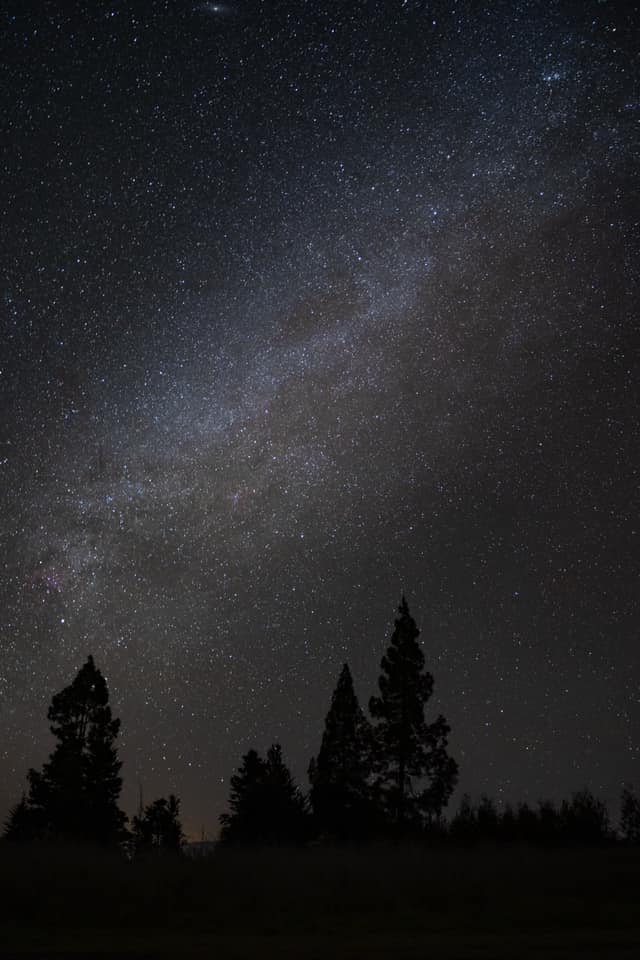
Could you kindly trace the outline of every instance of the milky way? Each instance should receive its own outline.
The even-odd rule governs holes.
[[[341,664],[348,659],[363,703],[372,692],[397,603],[403,590],[422,631],[426,660],[435,677],[434,709],[447,714],[463,789],[509,798],[559,797],[586,783],[612,803],[624,782],[637,780],[639,728],[636,370],[631,367],[637,293],[637,89],[634,85],[635,10],[617,3],[405,3],[112,4],[96,14],[81,3],[32,9],[10,2],[3,17],[4,206],[2,398],[3,560],[0,683],[0,809],[20,795],[27,766],[40,764],[48,752],[45,705],[93,652],[123,723],[125,806],[173,790],[181,796],[188,830],[214,832],[233,769],[246,749],[279,740],[302,784]]]

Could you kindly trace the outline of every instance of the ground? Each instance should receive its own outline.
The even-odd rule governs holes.
[[[4,960],[15,953],[44,958],[56,953],[119,955],[129,951],[147,955],[198,953],[218,958],[395,958],[523,958],[636,958],[640,952],[640,851],[621,848],[551,851],[483,847],[468,850],[379,847],[359,850],[252,851],[206,859],[132,863],[84,852],[8,849],[6,843],[0,851],[0,953]]]

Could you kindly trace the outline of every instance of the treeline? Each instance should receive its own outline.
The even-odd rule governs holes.
[[[606,807],[585,789],[557,807],[546,801],[533,808],[525,804],[500,809],[486,796],[474,807],[466,794],[450,822],[442,816],[458,780],[458,764],[447,754],[449,726],[441,714],[428,724],[424,710],[433,690],[433,676],[426,670],[417,626],[403,597],[388,649],[382,659],[377,694],[369,699],[369,720],[359,704],[348,665],[344,665],[331,701],[318,754],[311,759],[308,771],[310,790],[306,796],[296,784],[282,756],[280,745],[273,744],[264,757],[250,749],[231,781],[229,811],[221,816],[221,842],[225,845],[293,845],[313,842],[362,843],[385,838],[442,841],[465,845],[485,842],[551,845],[602,844],[620,837],[631,843],[640,843],[640,802],[630,788],[623,793],[620,834],[611,828]],[[70,685],[53,697],[48,713],[51,731],[58,742],[42,770],[28,770],[28,790],[11,810],[3,834],[7,841],[27,843],[57,842],[121,848],[133,856],[180,851],[184,843],[178,797],[161,797],[139,810],[130,822],[118,805],[122,784],[116,744],[121,722],[112,716],[107,685],[91,656]]]
[[[230,812],[222,816],[221,839],[226,843],[288,843],[305,841],[316,835],[339,840],[364,839],[389,831],[401,832],[416,831],[440,817],[457,782],[458,767],[447,751],[448,724],[442,716],[427,724],[423,712],[433,689],[433,677],[425,670],[423,653],[417,641],[419,631],[403,597],[389,647],[382,660],[378,695],[370,698],[370,723],[359,706],[348,665],[344,666],[328,713],[320,750],[309,766],[311,789],[308,798],[301,793],[284,762],[279,745],[273,745],[264,759],[250,750],[231,782]],[[159,798],[135,816],[130,825],[118,805],[122,784],[116,746],[121,721],[112,717],[106,683],[91,656],[70,685],[53,698],[48,713],[51,731],[58,743],[42,770],[28,770],[28,791],[10,812],[4,837],[17,841],[68,841],[110,846],[126,845],[136,853],[154,849],[178,849],[182,840],[177,797]]]
[[[570,799],[557,804],[549,800],[541,800],[535,807],[523,802],[515,806],[507,803],[501,811],[490,797],[483,796],[475,807],[467,793],[463,796],[458,810],[450,823],[443,826],[443,834],[458,844],[471,845],[481,843],[512,844],[517,843],[547,847],[603,845],[621,840],[634,844],[640,843],[640,802],[631,788],[627,787],[622,791],[620,827],[618,831],[612,825],[606,805],[585,788],[572,794]]]
[[[311,790],[307,799],[299,790],[283,760],[280,745],[274,744],[269,749],[264,760],[254,749],[248,752],[239,771],[232,779],[230,813],[222,815],[222,842],[231,845],[294,845],[306,842],[361,843],[384,839],[420,840],[433,845],[446,844],[467,847],[483,844],[508,845],[522,844],[550,848],[556,847],[599,846],[620,842],[640,845],[640,800],[630,786],[623,788],[620,800],[621,815],[618,829],[612,824],[607,806],[587,788],[574,792],[569,799],[557,804],[550,800],[499,807],[493,799],[484,794],[475,805],[468,794],[464,794],[456,813],[448,820],[442,816],[406,823],[401,833],[378,801],[374,786],[368,794],[356,780],[358,789],[344,789],[344,784],[333,784],[330,789],[318,790],[318,781],[311,780]],[[313,762],[309,774],[315,773]]]

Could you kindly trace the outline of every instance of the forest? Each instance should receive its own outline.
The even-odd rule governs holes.
[[[344,664],[331,699],[317,755],[309,760],[307,795],[296,783],[276,742],[262,756],[252,748],[242,758],[232,779],[227,811],[220,818],[220,839],[208,856],[184,839],[179,798],[171,794],[142,805],[130,821],[118,805],[123,780],[117,749],[120,721],[112,715],[107,684],[91,655],[70,684],[52,698],[47,717],[57,744],[41,770],[28,770],[28,789],[9,811],[0,845],[0,949],[84,947],[101,931],[102,951],[155,947],[160,930],[179,947],[182,930],[207,949],[215,944],[221,956],[239,930],[245,946],[231,956],[254,956],[262,937],[278,937],[280,955],[299,955],[300,937],[345,936],[353,948],[375,954],[388,937],[442,933],[455,926],[458,957],[486,941],[496,951],[512,949],[515,932],[531,926],[531,953],[550,922],[560,945],[585,924],[597,949],[601,929],[615,930],[615,955],[625,955],[638,926],[632,906],[640,883],[640,800],[630,785],[622,791],[619,823],[613,824],[606,806],[585,786],[559,804],[548,800],[499,806],[487,795],[475,803],[465,793],[453,815],[445,812],[459,779],[458,765],[448,750],[449,725],[441,714],[429,722],[424,715],[435,683],[425,666],[418,628],[403,597],[367,718],[357,699],[349,666]]]

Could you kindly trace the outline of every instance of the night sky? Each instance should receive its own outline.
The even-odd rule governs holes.
[[[372,695],[402,592],[406,593],[436,685],[428,716],[446,713],[462,789],[506,799],[559,798],[586,784],[613,805],[624,782],[640,782],[638,367],[633,351],[638,299],[638,6],[628,2],[541,0],[334,2],[67,2],[7,0],[1,15],[2,154],[0,636],[0,818],[23,791],[27,767],[42,765],[52,746],[45,713],[51,696],[71,680],[90,652],[107,678],[115,714],[122,718],[123,806],[132,813],[142,785],[145,800],[176,791],[190,834],[214,833],[242,752],[278,741],[303,787],[341,665],[348,659],[362,704]]]

